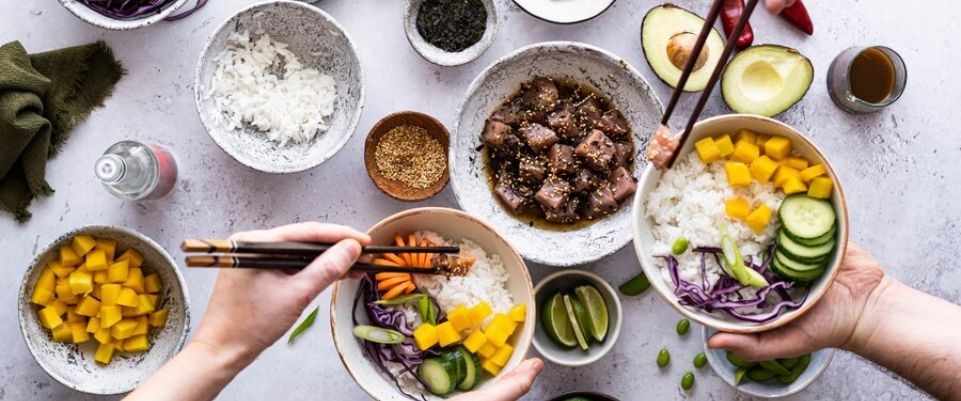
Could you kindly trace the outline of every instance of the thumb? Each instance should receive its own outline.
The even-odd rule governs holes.
[[[534,358],[523,362],[512,371],[488,388],[475,395],[467,394],[463,397],[470,396],[470,398],[456,399],[456,401],[462,401],[482,399],[486,401],[515,401],[528,392],[536,376],[542,371],[544,364],[540,359]]]
[[[769,12],[776,15],[783,11],[786,8],[791,6],[796,0],[765,0],[765,5]]]
[[[314,295],[318,294],[335,281],[341,278],[349,269],[361,254],[361,245],[355,239],[345,239],[337,243],[319,256],[304,269],[294,275],[297,280],[305,282],[308,286],[309,292]]]
[[[813,339],[797,328],[791,327],[783,327],[769,332],[753,334],[738,334],[719,332],[713,335],[708,342],[708,346],[713,349],[725,349],[733,352],[740,357],[749,361],[753,361],[792,357],[805,354],[813,351]]]

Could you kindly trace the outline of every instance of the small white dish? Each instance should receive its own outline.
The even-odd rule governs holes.
[[[427,61],[440,66],[455,66],[468,63],[478,58],[489,49],[493,42],[498,26],[499,15],[494,0],[482,0],[487,12],[486,30],[480,40],[473,45],[459,52],[449,52],[439,48],[426,41],[419,32],[416,25],[418,12],[424,0],[408,0],[406,11],[404,17],[404,28],[407,39],[416,52]]]
[[[123,20],[112,18],[99,13],[90,8],[79,0],[59,0],[60,4],[77,17],[86,22],[99,27],[112,30],[131,30],[145,27],[162,20],[171,15],[185,4],[189,0],[176,0],[158,12],[137,19]]]
[[[549,337],[539,321],[533,340],[535,349],[546,359],[559,365],[570,367],[578,367],[591,364],[601,359],[612,349],[618,340],[622,325],[623,315],[621,303],[614,289],[601,277],[593,273],[576,269],[569,269],[555,272],[542,279],[534,289],[538,313],[544,312],[541,309],[548,299],[559,291],[566,291],[572,293],[575,287],[582,285],[591,285],[598,289],[604,299],[608,309],[609,323],[607,336],[602,343],[592,342],[588,350],[584,352],[580,347],[569,348],[559,345]]]
[[[705,352],[710,366],[721,379],[739,392],[756,397],[768,399],[786,397],[802,391],[818,379],[828,368],[836,352],[834,348],[818,350],[812,353],[810,362],[806,370],[793,383],[786,385],[773,380],[769,380],[761,383],[745,378],[739,384],[735,384],[735,375],[738,368],[726,360],[726,351],[722,349],[712,349],[707,346],[708,339],[718,331],[702,325],[702,335]]]
[[[257,3],[240,10],[219,26],[203,49],[195,72],[194,93],[196,107],[203,124],[211,138],[229,155],[242,164],[259,171],[270,173],[295,173],[315,167],[329,159],[345,145],[355,130],[364,106],[365,91],[362,68],[355,48],[346,31],[328,14],[314,6],[300,2],[284,0]],[[265,134],[249,128],[231,129],[217,118],[220,112],[208,94],[210,85],[216,67],[216,59],[226,47],[229,36],[233,33],[248,30],[252,32],[262,29],[273,39],[287,44],[304,65],[330,75],[336,83],[336,99],[328,130],[306,143],[281,145],[269,140]]]
[[[616,0],[514,0],[514,3],[527,13],[539,19],[549,22],[559,24],[573,24],[587,21],[596,17],[603,13],[613,5]]]

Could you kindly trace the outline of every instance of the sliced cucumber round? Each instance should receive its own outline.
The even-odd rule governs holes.
[[[837,228],[835,224],[828,233],[819,237],[812,239],[801,238],[794,235],[786,230],[783,230],[786,236],[790,238],[798,244],[806,246],[816,246],[825,244],[831,242],[835,242]]]
[[[475,355],[471,353],[464,347],[459,347],[460,353],[466,361],[466,378],[456,387],[462,391],[470,391],[478,385],[482,379],[483,375],[480,359]]]
[[[808,239],[818,238],[832,231],[836,220],[836,215],[831,203],[823,200],[811,198],[803,194],[788,196],[782,203],[779,209],[779,216],[782,222],[782,228],[791,233],[793,237]]]
[[[815,270],[824,267],[824,263],[820,262],[803,262],[794,260],[789,256],[778,249],[775,254],[775,260],[779,260],[782,266],[791,270],[805,272],[803,271]]]
[[[466,377],[467,373],[467,361],[458,348],[453,348],[449,349],[446,349],[441,352],[441,358],[451,363],[454,368],[454,375],[453,381],[455,386],[460,384]]]
[[[820,277],[825,272],[825,268],[823,266],[812,270],[800,271],[791,269],[784,266],[779,258],[775,257],[770,266],[771,266],[773,272],[784,279],[796,282],[810,282]]]
[[[780,230],[776,240],[778,252],[780,251],[791,260],[804,263],[824,263],[834,248],[834,243],[828,243],[821,245],[810,247],[799,244],[792,240],[785,234],[784,230]]]
[[[451,362],[439,357],[425,359],[417,369],[417,376],[429,386],[428,390],[433,394],[443,396],[452,393],[457,386],[454,380],[455,368]]]

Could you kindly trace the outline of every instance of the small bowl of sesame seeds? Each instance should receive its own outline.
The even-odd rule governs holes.
[[[445,188],[449,180],[447,156],[449,145],[449,133],[442,123],[429,115],[412,111],[403,111],[390,114],[384,117],[373,126],[366,139],[364,155],[365,165],[368,175],[376,187],[390,197],[403,201],[413,202],[426,200],[433,197]]]

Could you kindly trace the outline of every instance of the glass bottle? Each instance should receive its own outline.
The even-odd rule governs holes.
[[[837,106],[850,113],[869,113],[878,111],[894,103],[899,99],[905,88],[907,76],[907,70],[904,61],[898,53],[891,49],[883,46],[860,46],[846,49],[835,58],[830,67],[827,78],[828,91]],[[852,89],[852,80],[857,79],[869,79],[873,77],[852,77],[856,60],[867,55],[879,56],[884,58],[891,75],[890,82],[873,82],[874,85],[887,85],[891,88],[883,99],[867,100],[858,97]]]
[[[128,140],[119,142],[109,147],[95,163],[95,174],[107,191],[118,198],[129,201],[159,199],[169,193],[176,181],[177,169],[175,160],[167,150],[158,145],[150,145]]]

